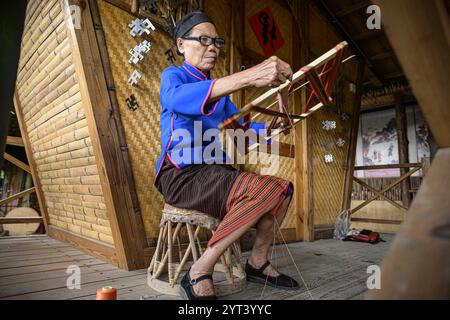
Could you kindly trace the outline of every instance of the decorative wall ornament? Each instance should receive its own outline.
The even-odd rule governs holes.
[[[136,98],[134,94],[133,94],[127,98],[126,101],[127,105],[130,110],[135,111],[139,106],[136,100]]]
[[[348,114],[344,112],[341,112],[339,115],[339,116],[342,121],[346,121],[350,119],[348,118],[350,118]]]
[[[140,78],[142,77],[140,73],[136,70],[135,69],[128,80],[128,83],[132,85],[132,86],[136,86]]]
[[[145,33],[150,35],[150,29],[154,31],[156,29],[149,19],[142,20],[140,19],[135,19],[128,25],[131,29],[130,34],[133,38],[137,35],[141,36]]]
[[[322,122],[323,128],[322,126],[323,130],[324,130],[328,131],[336,129],[336,121],[326,120]]]
[[[139,44],[134,48],[129,51],[129,52],[131,56],[129,60],[129,63],[132,64],[136,64],[144,58],[143,54],[146,53],[150,50],[151,44],[151,43],[146,40],[143,41],[143,42]]]
[[[140,4],[144,9],[144,10],[148,11],[153,14],[157,14],[159,9],[158,6],[158,5],[156,0],[140,0]]]
[[[167,55],[167,60],[171,63],[173,64],[176,60],[176,58],[174,54],[172,49],[169,48],[165,53],[166,57]]]
[[[343,147],[345,144],[345,140],[341,139],[343,138],[338,138],[337,142],[336,140],[336,145],[339,147]]]
[[[333,155],[331,154],[326,154],[324,157],[325,162],[328,163],[332,163],[333,161]]]

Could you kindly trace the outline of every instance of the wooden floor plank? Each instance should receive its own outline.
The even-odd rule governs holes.
[[[102,280],[82,285],[80,289],[76,289],[70,290],[66,287],[57,289],[30,293],[4,298],[8,300],[11,299],[29,300],[27,299],[40,300],[44,299],[53,300],[66,300],[91,295],[96,292],[98,288],[105,286],[112,286],[116,288],[119,295],[124,290],[135,286],[144,284],[146,281],[146,273],[142,274],[113,279]]]
[[[35,256],[37,252],[38,253],[40,254],[51,253],[63,253],[67,251],[76,250],[78,250],[71,247],[64,248],[52,247],[41,247],[43,248],[39,248],[30,250],[21,250],[13,251],[2,253],[0,253],[0,257],[9,257],[24,256],[25,258]]]
[[[2,286],[2,290],[0,292],[0,298],[3,298],[26,294],[30,295],[36,293],[40,293],[43,291],[48,291],[58,289],[73,291],[77,289],[71,290],[67,288],[67,279],[69,275],[65,274],[60,277],[51,279],[46,279],[31,281],[25,283]],[[146,275],[144,270],[130,272],[125,270],[117,269],[115,270],[111,270],[98,273],[80,274],[80,286],[83,287],[89,284],[94,283],[103,282],[107,283],[110,281],[116,281],[123,278],[127,278],[137,275]]]
[[[155,291],[147,285],[146,269],[130,272],[121,270],[98,259],[89,256],[66,244],[47,237],[16,239],[9,241],[5,237],[0,239],[0,299],[70,299],[91,300],[95,299],[97,289],[106,285],[111,285],[118,289],[118,299],[155,299],[180,299],[180,297],[165,295]],[[336,241],[331,239],[305,243],[301,242],[288,244],[289,252],[284,245],[277,245],[269,255],[271,262],[279,271],[291,275],[304,285],[299,291],[286,291],[248,282],[243,292],[221,298],[225,300],[234,299],[241,300],[292,299],[323,299],[364,299],[367,293],[367,267],[372,264],[380,265],[394,237],[390,235],[382,235],[388,242],[375,245],[360,243]],[[81,272],[81,290],[71,290],[66,287],[67,269],[71,265],[79,265]],[[250,252],[243,253],[244,264]],[[301,270],[299,275],[295,264]],[[290,259],[292,254],[295,263]]]
[[[8,261],[0,263],[0,270],[5,269],[14,268],[18,268],[28,266],[33,266],[50,265],[55,263],[64,262],[70,262],[74,261],[76,262],[84,260],[88,260],[92,258],[92,256],[80,252],[74,256],[67,256],[63,255],[58,257],[35,259],[24,260],[16,261]]]
[[[53,270],[58,270],[62,269],[66,270],[70,265],[76,264],[80,266],[86,266],[104,264],[105,262],[95,258],[86,260],[55,263],[49,265],[29,266],[16,268],[4,269],[0,270],[0,277],[12,275],[19,275],[46,271]]]
[[[52,258],[64,256],[75,256],[80,255],[80,251],[76,249],[72,249],[74,250],[56,251],[56,250],[48,252],[48,251],[39,250],[38,254],[22,255],[17,255],[5,257],[2,254],[0,257],[0,266],[3,262],[24,261]]]
[[[58,270],[52,270],[35,273],[24,274],[18,275],[11,275],[4,277],[0,277],[0,287],[12,284],[16,284],[32,281],[47,279],[52,279],[60,277],[67,276],[66,269],[60,269]],[[100,274],[105,271],[113,270],[117,270],[117,267],[106,263],[88,266],[81,266],[80,269],[81,274],[84,275],[92,273],[96,273]]]

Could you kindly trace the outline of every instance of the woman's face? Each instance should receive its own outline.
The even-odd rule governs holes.
[[[221,50],[215,47],[214,43],[208,46],[204,46],[198,40],[189,40],[178,38],[177,43],[179,51],[183,54],[186,61],[206,73],[213,69],[216,63],[220,51]],[[218,37],[218,35],[215,26],[211,23],[205,22],[195,26],[190,32],[189,37],[198,37],[204,35],[214,38]]]

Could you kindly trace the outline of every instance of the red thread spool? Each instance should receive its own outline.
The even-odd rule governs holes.
[[[106,286],[106,287],[99,288],[97,291],[96,298],[96,300],[116,300],[117,298],[117,290],[114,288],[110,286]]]

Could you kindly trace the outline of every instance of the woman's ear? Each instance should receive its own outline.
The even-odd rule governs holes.
[[[177,49],[179,53],[184,54],[184,43],[183,39],[179,38],[177,40]]]

